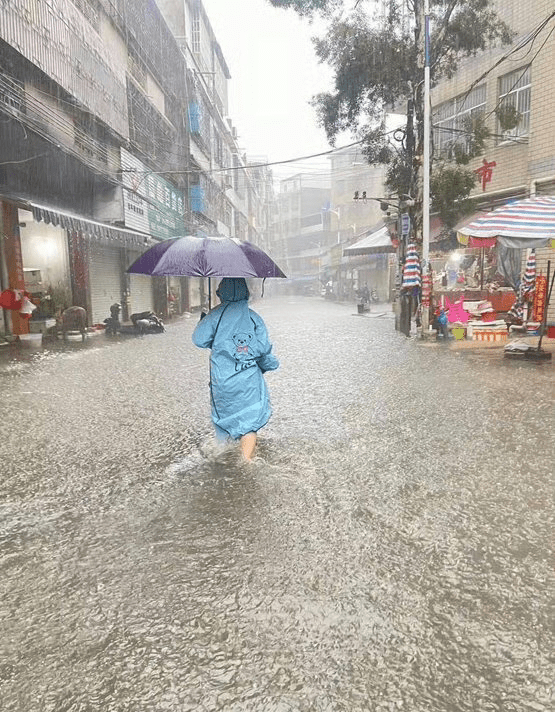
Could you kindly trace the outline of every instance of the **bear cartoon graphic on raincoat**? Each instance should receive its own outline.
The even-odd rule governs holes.
[[[266,327],[261,317],[248,307],[248,289],[244,278],[223,278],[216,292],[222,303],[208,313],[195,328],[192,338],[195,345],[201,348],[211,348],[210,365],[210,382],[212,418],[218,432],[236,439],[250,432],[256,432],[268,422],[271,412],[268,389],[263,376],[264,372],[277,369],[280,364],[273,354]]]

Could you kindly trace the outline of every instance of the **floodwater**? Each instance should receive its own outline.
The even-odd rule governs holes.
[[[164,334],[109,342],[102,335],[51,350],[21,351],[19,357],[1,354],[2,409],[0,535],[0,708],[12,712],[380,712],[403,710],[414,712],[539,712],[554,709],[553,570],[554,366],[516,363],[492,355],[473,357],[422,344],[394,332],[392,319],[356,317],[352,306],[283,297],[253,305],[265,318],[282,367],[268,376],[274,409],[274,419],[261,433],[258,459],[251,465],[242,464],[235,449],[219,450],[212,443],[208,401],[207,352],[195,349],[189,340],[196,318],[175,321]]]

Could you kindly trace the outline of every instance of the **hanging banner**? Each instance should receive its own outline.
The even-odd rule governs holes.
[[[431,302],[432,284],[432,274],[427,274],[422,276],[422,307],[426,308],[430,307]]]
[[[533,317],[533,322],[542,322],[546,305],[547,289],[547,277],[543,275],[536,276],[536,290],[534,302]]]

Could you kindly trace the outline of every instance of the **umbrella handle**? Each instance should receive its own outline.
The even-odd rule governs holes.
[[[211,279],[212,278],[208,277],[208,292],[209,312],[211,309]]]

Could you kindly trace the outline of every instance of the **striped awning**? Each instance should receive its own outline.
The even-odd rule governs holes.
[[[543,247],[549,245],[550,241],[555,239],[555,196],[544,196],[515,200],[488,213],[457,229],[459,234],[477,239],[486,239],[497,238],[499,242],[507,247],[520,248]]]
[[[151,240],[149,235],[95,221],[79,216],[61,211],[57,209],[30,203],[30,207],[35,221],[61,227],[72,232],[79,232],[90,238],[116,241],[122,244],[138,246],[142,248]]]

